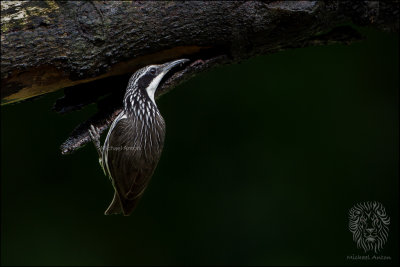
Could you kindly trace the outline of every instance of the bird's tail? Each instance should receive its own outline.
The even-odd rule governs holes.
[[[104,214],[106,215],[119,214],[123,212],[122,209],[119,197],[118,197],[116,192],[115,191],[113,199],[111,203],[107,209]]]

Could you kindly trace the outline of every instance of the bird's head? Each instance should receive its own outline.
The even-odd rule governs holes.
[[[158,65],[150,65],[142,68],[135,72],[130,79],[125,97],[125,100],[131,102],[143,100],[143,97],[148,96],[151,101],[155,104],[154,96],[157,89],[163,77],[172,69],[177,66],[189,61],[189,59],[179,59],[162,64]]]

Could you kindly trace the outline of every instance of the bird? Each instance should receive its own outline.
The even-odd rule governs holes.
[[[102,147],[100,145],[100,133],[98,128],[91,124],[89,130],[89,135],[98,153],[100,165],[105,173],[110,179],[114,188],[114,195],[111,203],[105,211],[104,215],[121,214],[128,216],[133,212],[148,185],[160,158],[164,144],[165,134],[165,123],[163,118],[157,107],[155,100],[155,93],[163,77],[172,69],[177,66],[182,65],[190,59],[180,59],[157,65],[148,65],[136,71],[129,80],[123,100],[123,108],[112,123],[107,134],[106,138]]]

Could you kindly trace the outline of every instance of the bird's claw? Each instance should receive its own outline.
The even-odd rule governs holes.
[[[93,126],[94,125],[90,125],[89,134],[90,137],[92,141],[95,145],[96,147],[100,147],[100,135],[99,130],[98,128]]]
[[[92,140],[92,141],[96,140],[100,138],[100,136],[98,128],[93,126],[94,125],[90,125],[89,134]]]
[[[199,65],[202,65],[206,63],[201,59],[199,59],[195,61],[190,64],[191,68],[192,67]]]
[[[87,131],[89,131],[89,135],[97,151],[99,156],[99,161],[100,165],[102,168],[105,174],[107,174],[106,173],[103,166],[102,161],[102,153],[100,145],[100,132],[98,128],[93,126],[94,125],[90,125],[90,129]]]

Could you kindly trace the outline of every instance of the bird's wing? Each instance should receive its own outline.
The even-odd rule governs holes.
[[[107,167],[122,208],[124,215],[128,215],[133,211],[147,186],[152,176],[159,159],[161,151],[151,152],[146,149],[147,139],[143,139],[145,135],[139,130],[142,126],[140,122],[133,123],[131,118],[122,117],[114,126],[113,131],[109,134],[108,141]],[[151,135],[152,133],[147,133]]]
[[[108,164],[108,160],[109,144],[110,136],[114,129],[117,124],[123,120],[127,119],[127,117],[124,112],[123,110],[122,112],[120,112],[113,122],[110,127],[107,135],[103,145],[102,162],[102,166],[103,170],[108,177],[112,180]]]

